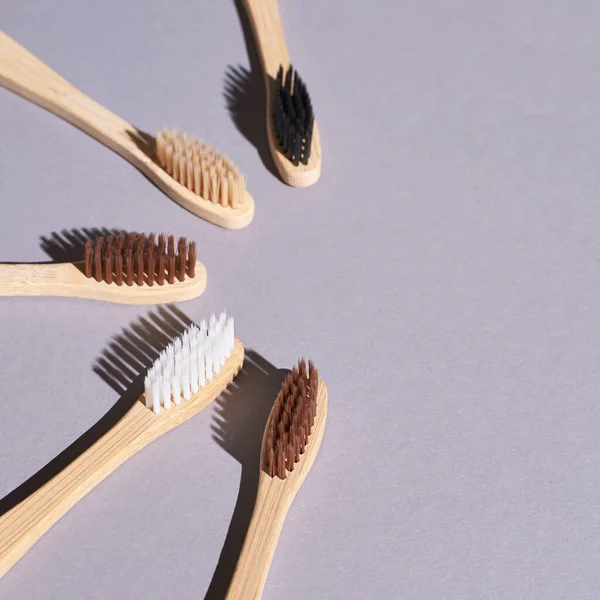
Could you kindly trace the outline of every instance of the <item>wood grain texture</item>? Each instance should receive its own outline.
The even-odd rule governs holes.
[[[194,278],[187,276],[184,280],[160,286],[155,282],[153,286],[145,284],[140,286],[101,282],[85,277],[82,263],[42,264],[0,264],[0,296],[56,296],[91,299],[124,304],[156,304],[185,301],[200,296],[206,288],[207,276],[206,269],[202,263],[197,260]]]
[[[195,415],[221,394],[241,369],[244,358],[243,344],[236,338],[234,348],[222,369],[207,385],[189,399],[157,415],[145,406],[143,395],[117,424],[62,471],[22,502],[0,517],[0,579],[22,557],[41,536],[73,506],[120,465],[149,443]]]
[[[250,224],[254,215],[254,200],[248,192],[243,204],[236,208],[226,207],[204,199],[186,188],[165,172],[143,148],[148,142],[140,131],[84,94],[61,77],[54,71],[4,33],[0,31],[0,84],[61,117],[104,144],[135,166],[173,200],[197,216],[222,227],[230,229],[240,229]]]
[[[266,462],[265,451],[265,440],[268,423],[263,436],[261,458],[261,467],[256,501],[250,524],[234,574],[226,596],[226,600],[257,600],[261,597],[280,534],[287,514],[295,496],[311,468],[318,453],[322,441],[327,412],[327,389],[323,381],[319,380],[316,417],[306,450],[292,472],[288,472],[283,480],[276,477],[271,477],[262,469]]]
[[[316,119],[314,123],[310,157],[306,165],[301,163],[296,166],[281,152],[275,136],[272,113],[272,109],[275,81],[279,67],[283,65],[285,71],[290,65],[290,60],[281,24],[277,0],[242,0],[246,9],[253,29],[262,65],[266,88],[266,110],[267,136],[270,150],[276,167],[282,178],[288,185],[296,187],[306,187],[315,183],[320,178],[322,158],[320,136]]]

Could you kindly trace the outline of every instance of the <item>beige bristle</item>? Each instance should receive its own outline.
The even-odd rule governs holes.
[[[165,129],[157,134],[156,153],[156,158],[161,167],[179,183],[205,200],[227,207],[236,208],[243,204],[245,195],[245,183],[244,178],[237,168],[229,159],[200,140],[174,129],[170,131]]]
[[[223,206],[228,206],[229,204],[228,182],[228,178],[226,174],[222,173],[220,181],[221,181],[221,186],[220,201]]]

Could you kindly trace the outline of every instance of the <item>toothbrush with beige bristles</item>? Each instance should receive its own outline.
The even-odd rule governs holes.
[[[0,517],[0,578],[25,554],[44,533],[74,505],[119,466],[149,443],[195,415],[221,394],[241,369],[244,358],[244,346],[234,335],[234,320],[223,313],[218,318],[213,315],[208,322],[202,322],[200,326],[192,325],[166,347],[148,371],[144,383],[144,392],[119,421],[83,453],[40,488]]]
[[[154,140],[88,97],[61,77],[49,67],[7,35],[0,31],[0,84],[70,122],[120,155],[138,169],[174,201],[201,218],[227,229],[240,229],[250,224],[254,215],[254,200],[247,190],[245,178],[232,161],[199,140],[173,130],[161,130]]]
[[[264,432],[261,452],[259,481],[254,510],[238,562],[226,596],[225,600],[258,600],[261,596],[285,519],[294,498],[304,481],[314,462],[322,441],[327,411],[327,389],[311,361],[308,366],[302,359],[284,381],[272,409]]]
[[[86,241],[82,261],[73,263],[0,264],[0,296],[56,296],[92,299],[123,304],[152,304],[178,302],[195,298],[201,295],[206,287],[207,276],[205,267],[196,257],[197,252],[196,243],[181,236],[177,242],[173,236],[150,234],[121,233]]]

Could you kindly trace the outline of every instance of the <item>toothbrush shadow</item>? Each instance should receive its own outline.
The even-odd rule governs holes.
[[[238,496],[224,544],[211,582],[205,596],[205,600],[223,600],[233,576],[253,511],[258,484],[261,446],[264,428],[278,391],[288,370],[276,368],[254,350],[247,350],[242,371],[237,376],[235,386],[231,386],[216,400],[215,421],[212,426],[214,438],[220,446],[242,465]]]
[[[123,231],[119,229],[110,229],[105,228],[74,228],[69,230],[65,229],[59,232],[55,231],[48,235],[40,237],[40,245],[43,251],[51,258],[53,262],[61,263],[70,262],[78,262],[84,260],[84,251],[86,242],[89,240],[93,241],[99,237],[105,237],[109,235],[117,235]]]
[[[158,356],[163,347],[183,331],[192,321],[175,306],[169,305],[157,309],[140,318],[118,334],[114,336],[95,363],[93,369],[120,397],[110,410],[93,426],[62,452],[31,477],[0,500],[0,516],[6,513],[48,482],[76,459],[117,423],[137,400],[143,391],[143,380],[146,370]]]
[[[269,147],[266,128],[266,95],[262,69],[257,46],[249,19],[241,0],[234,0],[244,37],[250,66],[250,70],[240,65],[228,65],[225,73],[223,94],[228,111],[238,131],[255,147],[264,166],[272,175],[281,180],[272,158]]]

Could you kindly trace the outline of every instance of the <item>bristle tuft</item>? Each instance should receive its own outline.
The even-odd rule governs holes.
[[[246,186],[245,178],[240,172],[236,165],[223,155],[217,152],[200,140],[179,132],[175,128],[171,131],[164,129],[156,135],[156,158],[161,167],[178,182],[192,192],[207,201],[227,207],[236,208],[245,202]]]
[[[189,400],[210,380],[219,373],[234,348],[234,320],[223,312],[217,319],[214,315],[210,318],[213,326],[208,328],[191,325],[164,350],[149,370],[144,382],[146,406],[157,414]]]
[[[92,261],[94,252],[93,243],[89,239],[85,245],[84,269],[85,275],[88,279],[92,277],[93,269]]]
[[[175,283],[175,279],[183,282],[186,277],[195,278],[196,252],[196,242],[187,243],[186,237],[180,237],[176,248],[174,236],[159,235],[157,246],[155,234],[146,235],[128,234],[122,233],[117,236],[98,237],[94,241],[88,240],[85,245],[82,269],[86,277],[101,282],[141,286],[145,284],[152,286],[155,281],[160,285],[164,284],[166,279],[168,283]],[[187,261],[193,258],[192,263]]]
[[[310,98],[305,84],[291,65],[284,74],[284,66],[280,66],[275,83],[272,116],[275,135],[281,151],[294,165],[307,164],[310,157],[314,120],[314,115]]]
[[[294,465],[299,462],[307,444],[315,420],[318,386],[318,373],[312,362],[307,366],[305,360],[301,359],[296,367],[287,375],[282,384],[272,409],[267,427],[264,471],[271,476],[285,479],[286,473],[294,470]]]

